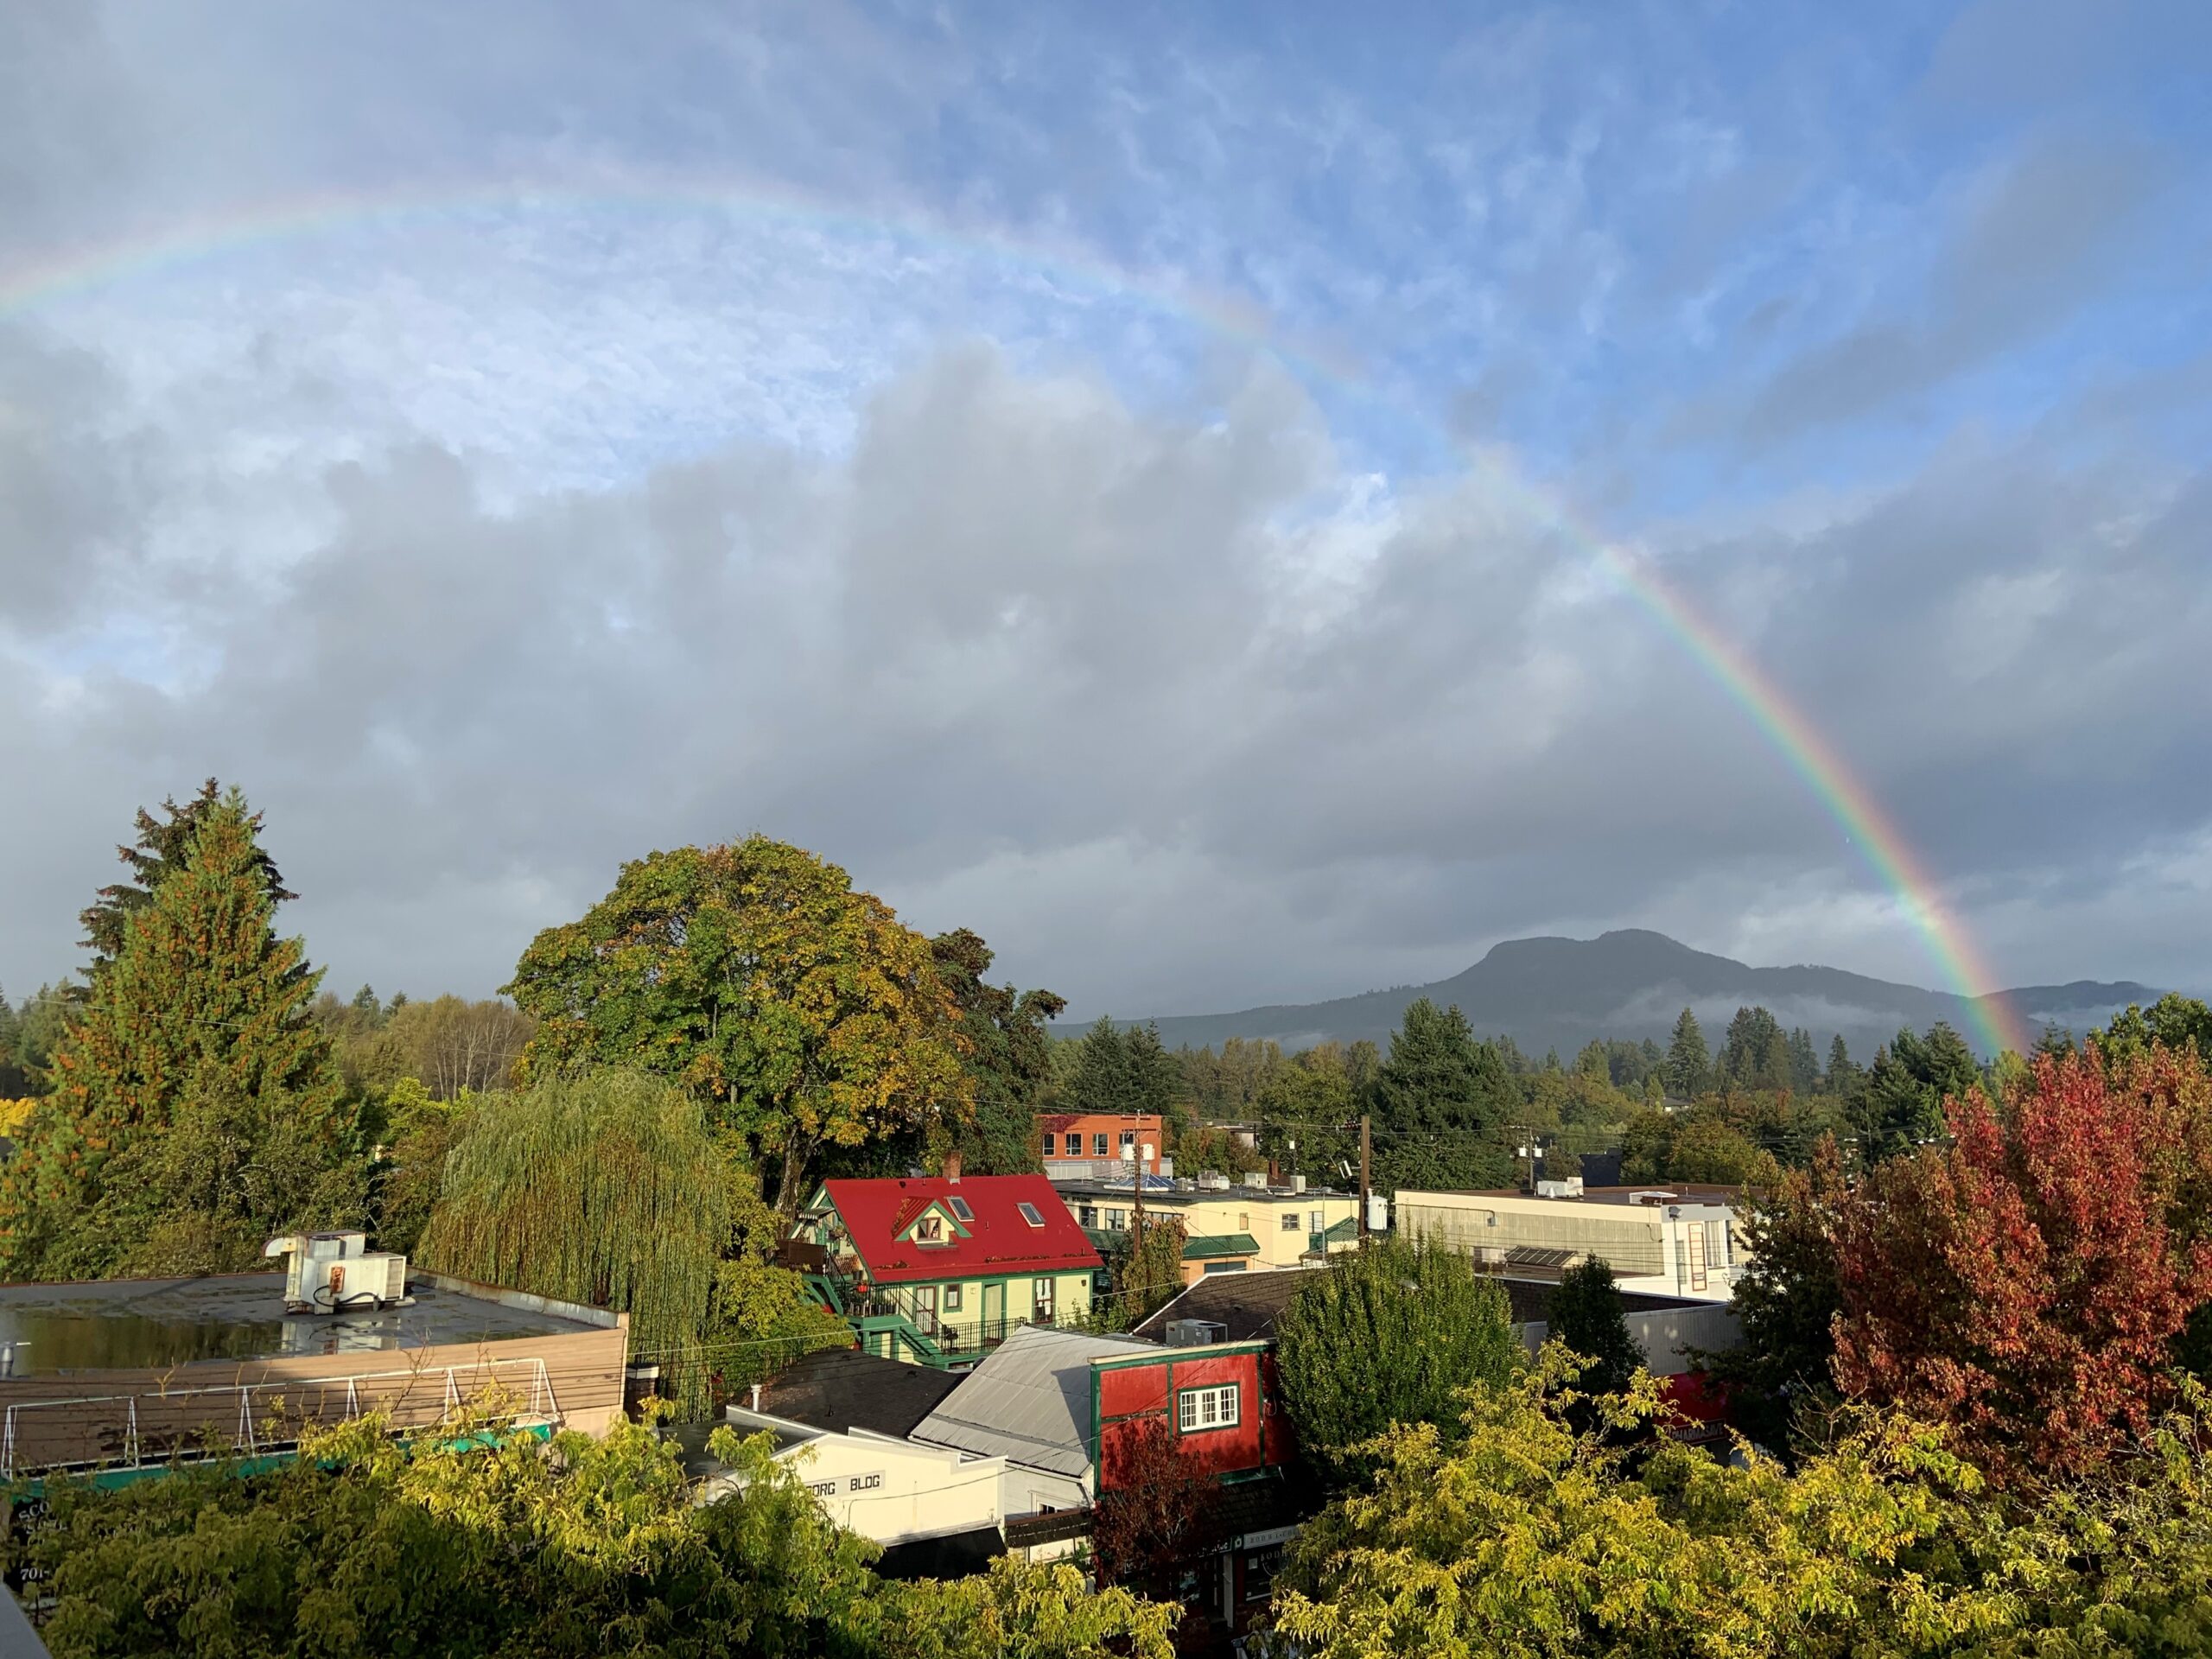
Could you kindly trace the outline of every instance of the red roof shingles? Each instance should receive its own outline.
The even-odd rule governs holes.
[[[880,1284],[1096,1268],[1101,1259],[1047,1179],[1042,1175],[970,1176],[954,1183],[940,1177],[869,1179],[834,1179],[825,1183],[827,1194],[871,1278]],[[956,1196],[964,1198],[975,1216],[964,1239],[948,1228],[948,1243],[924,1247],[898,1235],[931,1203]],[[1045,1224],[1034,1228],[1021,1217],[1018,1206],[1025,1202],[1033,1205]]]

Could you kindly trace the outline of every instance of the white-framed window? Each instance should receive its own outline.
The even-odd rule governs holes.
[[[1024,1200],[1017,1205],[1018,1211],[1026,1223],[1033,1228],[1041,1228],[1044,1224],[1044,1219],[1039,1207]]]
[[[1294,1211],[1289,1211],[1283,1213],[1281,1220],[1281,1231],[1287,1233],[1297,1233],[1300,1230],[1300,1214]]]
[[[1109,1153],[1109,1137],[1105,1132],[1096,1132],[1092,1137],[1094,1156],[1105,1157]]]
[[[956,1218],[963,1224],[974,1222],[973,1210],[965,1198],[954,1196],[947,1199],[948,1206]]]
[[[1044,1157],[1050,1158],[1055,1156],[1056,1135],[1053,1132],[1045,1132],[1042,1138],[1042,1153]]]
[[[950,1284],[944,1287],[944,1308],[948,1313],[957,1313],[963,1310],[963,1287],[958,1284]]]
[[[1049,1324],[1053,1320],[1055,1303],[1055,1281],[1049,1277],[1039,1277],[1033,1280],[1033,1313],[1034,1323]]]
[[[1326,1225],[1325,1211],[1315,1210],[1310,1212],[1310,1222],[1309,1231],[1318,1233],[1325,1231]]]
[[[1136,1141],[1135,1130],[1121,1130],[1119,1136],[1119,1145],[1122,1149],[1134,1151]]]
[[[1240,1420],[1240,1391],[1236,1383],[1180,1389],[1178,1393],[1178,1422],[1179,1433],[1189,1433],[1236,1427]]]
[[[912,1236],[917,1243],[924,1244],[938,1244],[944,1243],[944,1229],[942,1217],[933,1214],[923,1216],[915,1224]]]
[[[1107,1230],[1122,1230],[1126,1229],[1128,1224],[1128,1216],[1126,1211],[1119,1209],[1109,1208],[1105,1211]]]

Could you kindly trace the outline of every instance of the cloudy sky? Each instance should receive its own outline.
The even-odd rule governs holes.
[[[830,855],[919,926],[982,931],[1008,977],[1061,990],[1084,1012],[1185,1013],[1438,977],[1504,938],[1641,924],[1758,963],[1813,961],[1942,983],[1911,916],[1738,701],[1616,574],[1630,560],[1758,666],[1882,804],[2000,982],[2109,977],[2212,985],[2212,7],[2173,3],[1133,6],[442,3],[25,4],[0,5],[0,974],[16,996],[78,963],[76,918],[138,806],[215,773],[245,786],[299,902],[286,913],[340,988],[489,993],[537,928],[582,913],[627,856],[760,830]]]

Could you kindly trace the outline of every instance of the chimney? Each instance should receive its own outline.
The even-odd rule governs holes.
[[[944,1157],[942,1166],[942,1174],[948,1182],[957,1184],[961,1178],[962,1159],[959,1151],[956,1148],[948,1151]]]

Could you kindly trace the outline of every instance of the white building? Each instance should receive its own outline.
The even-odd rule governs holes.
[[[1005,1459],[911,1440],[909,1433],[963,1379],[954,1375],[844,1349],[806,1356],[725,1413],[728,1424],[741,1435],[764,1431],[774,1437],[777,1456],[812,1491],[830,1519],[887,1547],[877,1569],[887,1576],[948,1575],[976,1569],[1002,1550],[1001,1494],[1007,1472]],[[702,1486],[701,1501],[711,1501],[736,1478],[710,1474]]]
[[[1480,1264],[1501,1269],[1540,1263],[1560,1268],[1592,1257],[1606,1262],[1624,1292],[1727,1301],[1746,1261],[1736,1209],[1738,1188],[1682,1184],[1640,1187],[1583,1187],[1580,1180],[1545,1184],[1535,1196],[1515,1191],[1440,1192],[1400,1191],[1396,1197],[1399,1230],[1408,1236],[1428,1239],[1470,1255]]]

